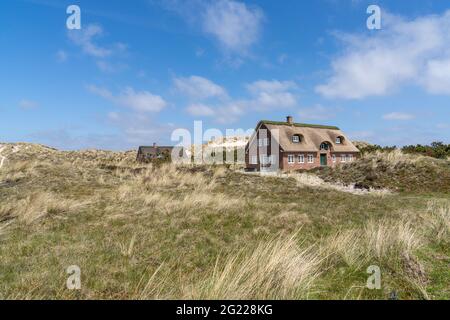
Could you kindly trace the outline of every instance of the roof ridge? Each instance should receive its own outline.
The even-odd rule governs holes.
[[[286,122],[276,121],[267,120],[263,120],[259,122],[266,124],[279,125],[291,126],[300,127],[305,127],[321,129],[325,129],[340,130],[337,126],[321,125],[315,124],[297,123],[294,123],[290,124]]]

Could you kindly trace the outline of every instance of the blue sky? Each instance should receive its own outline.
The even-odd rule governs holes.
[[[97,148],[119,150],[152,143],[171,144],[170,137],[175,128],[193,129],[193,120],[202,120],[204,129],[253,128],[260,119],[283,120],[288,113],[298,122],[338,125],[352,138],[385,145],[428,143],[439,140],[450,144],[450,10],[448,1],[415,0],[403,1],[326,0],[312,1],[248,1],[114,0],[64,1],[42,0],[2,0],[0,6],[0,141],[11,142],[23,141],[41,143],[64,149]],[[366,9],[373,3],[382,8],[382,30],[368,30]],[[68,30],[66,8],[73,3],[81,8],[81,30]]]

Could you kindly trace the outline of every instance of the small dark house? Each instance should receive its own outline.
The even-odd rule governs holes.
[[[172,150],[175,148],[172,146],[157,146],[155,142],[152,146],[140,146],[138,150],[137,156],[137,160],[140,161],[149,161],[159,159],[169,159],[171,158]]]

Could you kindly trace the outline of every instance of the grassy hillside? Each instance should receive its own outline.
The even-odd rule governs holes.
[[[386,178],[374,178],[377,187],[388,188],[392,191],[355,194],[330,183],[364,178],[362,172],[374,165],[368,157],[355,163],[351,167],[319,173],[329,183],[314,176],[294,175],[279,177],[265,177],[228,170],[222,167],[177,167],[169,165],[136,164],[132,152],[117,153],[96,151],[62,152],[42,146],[25,144],[5,145],[0,154],[5,157],[0,173],[0,298],[125,299],[183,298],[314,299],[386,299],[394,290],[400,299],[450,299],[450,202],[447,185],[433,176],[429,183],[418,183],[414,189],[398,188]],[[67,266],[78,265],[81,270],[81,291],[66,290]],[[366,289],[367,269],[372,264],[381,268],[381,290]],[[423,165],[438,177],[448,177],[449,165],[443,160],[439,165]],[[380,171],[375,166],[372,171],[375,175]]]
[[[317,174],[327,181],[340,182],[346,184],[355,183],[362,188],[388,188],[395,191],[400,191],[418,193],[422,193],[426,192],[433,193],[437,192],[447,193],[450,198],[450,161],[418,155],[406,154],[398,150],[386,152],[377,151],[373,153],[365,154],[362,160],[341,166],[334,170],[327,168],[323,170],[318,170]]]

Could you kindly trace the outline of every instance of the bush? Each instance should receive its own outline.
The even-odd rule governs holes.
[[[425,146],[419,144],[414,146],[415,145],[411,145],[403,147],[402,150],[406,153],[414,153],[441,159],[445,159],[450,156],[450,144],[445,144],[441,142],[434,142],[429,146],[425,145]]]
[[[392,151],[396,149],[396,146],[392,146],[392,147],[387,146],[383,147],[379,145],[369,145],[359,148],[360,151],[362,155],[369,153],[372,153],[378,151],[388,151],[388,152]]]
[[[450,144],[445,144],[442,142],[434,142],[429,145],[423,145],[419,144],[415,145],[408,145],[401,148],[404,153],[411,154],[418,154],[435,158],[441,159],[445,159],[450,157]],[[372,153],[378,151],[392,151],[396,149],[396,146],[391,146],[393,147],[387,146],[383,147],[378,145],[368,145],[360,148],[360,150],[363,155],[368,153]]]

